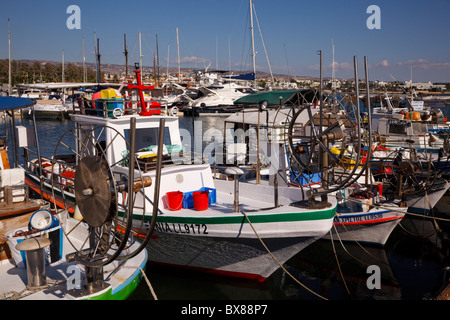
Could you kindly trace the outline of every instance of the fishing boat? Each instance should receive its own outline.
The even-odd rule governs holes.
[[[0,204],[0,223],[2,236],[0,250],[0,300],[108,300],[126,299],[139,284],[147,262],[147,252],[144,238],[139,243],[130,237],[132,222],[128,213],[117,218],[117,204],[114,198],[103,206],[104,211],[89,210],[76,202],[76,213],[66,206],[56,207],[41,199],[29,199],[29,186],[25,184],[25,171],[22,167],[8,168],[9,162],[2,153],[2,200]],[[105,172],[97,161],[92,157],[87,160],[91,165],[87,167],[78,167],[74,183],[78,186],[89,177],[105,177]],[[0,106],[2,110],[15,110],[33,105],[36,102],[25,98],[0,97]],[[114,185],[104,180],[102,197],[108,198]],[[20,135],[21,130],[16,127],[12,129],[18,133],[18,143],[23,143],[24,136]],[[89,205],[99,201],[96,193]],[[123,207],[124,212],[130,212],[131,202],[128,207]],[[131,181],[128,187],[135,187]],[[13,151],[17,151],[16,142]],[[101,181],[96,187],[102,186]]]
[[[252,112],[244,110],[227,118],[226,123],[231,123],[234,130],[241,128],[250,131],[248,127],[253,127],[256,132],[261,132],[261,136],[255,133],[251,134],[240,142],[244,144],[243,150],[251,150],[257,136],[260,147],[256,154],[260,154],[257,160],[263,159],[261,167],[258,162],[256,171],[267,171],[266,165],[272,166],[275,161],[280,164],[277,171],[278,183],[301,189],[308,185],[321,183],[324,175],[307,161],[317,156],[321,148],[328,153],[323,155],[331,165],[327,169],[327,180],[330,185],[339,186],[330,196],[337,196],[338,204],[334,220],[335,240],[348,241],[384,245],[392,232],[405,215],[407,206],[399,200],[386,199],[382,194],[382,183],[374,187],[368,183],[373,180],[367,159],[372,155],[345,141],[361,141],[355,145],[361,145],[363,140],[351,134],[361,131],[363,119],[359,118],[359,101],[353,97],[342,97],[338,100],[331,95],[320,96],[318,90],[284,90],[253,94],[237,100],[236,104],[251,105],[256,108]],[[317,142],[313,142],[311,136],[320,135],[320,129],[327,133],[328,141],[323,141],[328,147],[319,147]],[[299,108],[295,106],[306,104],[306,108]],[[270,179],[267,183],[273,184],[275,179]],[[330,239],[331,235],[327,234],[323,237]],[[371,139],[370,133],[366,139]]]
[[[132,172],[141,180],[151,179],[154,183],[135,192],[133,218],[141,221],[133,229],[137,238],[153,224],[154,228],[153,235],[147,246],[150,262],[181,267],[228,276],[248,278],[263,281],[290,258],[328,232],[332,226],[336,205],[335,198],[308,196],[294,188],[258,185],[238,181],[243,171],[238,167],[229,167],[230,180],[214,180],[210,165],[195,157],[192,163],[190,147],[185,146],[187,133],[179,129],[177,116],[162,115],[155,110],[149,110],[141,94],[140,109],[129,110],[118,118],[107,111],[100,114],[74,114],[70,116],[76,127],[66,134],[75,138],[75,144],[70,147],[65,142],[56,144],[54,155],[48,159],[27,159],[27,181],[31,188],[60,205],[76,201],[76,184],[74,193],[72,179],[75,166],[79,166],[80,151],[88,141],[93,153],[101,149],[112,179],[120,182]],[[135,121],[135,136],[136,160],[134,165],[124,159],[133,144],[126,145],[133,121]],[[55,172],[61,173],[60,188],[52,188],[51,180],[39,185],[38,176],[54,177]],[[139,70],[135,70],[139,85],[132,87],[141,93],[144,88],[140,83]],[[116,194],[119,204],[127,199],[128,195]],[[88,188],[82,192],[88,200],[92,192]],[[157,208],[157,217],[148,215]],[[71,210],[76,211],[72,203]]]
[[[302,188],[309,183],[320,183],[321,177],[320,173],[310,174],[300,173],[299,166],[290,155],[288,137],[283,135],[282,125],[289,114],[289,106],[296,100],[307,99],[311,107],[309,111],[305,109],[296,117],[296,126],[306,128],[311,126],[310,114],[314,123],[319,110],[315,102],[317,95],[311,90],[281,90],[268,93],[261,93],[248,96],[237,102],[257,106],[263,102],[270,106],[282,105],[278,109],[256,110],[245,110],[228,117],[225,121],[227,129],[231,123],[233,130],[243,126],[245,130],[250,131],[252,127],[254,132],[258,126],[258,112],[260,112],[259,127],[261,128],[260,145],[262,164],[261,169],[262,183],[273,184],[273,179],[266,180],[267,164],[273,164],[275,158],[272,154],[279,154],[281,162],[278,172],[278,183],[295,188]],[[323,238],[345,241],[353,241],[381,245],[385,244],[391,233],[405,215],[407,208],[401,205],[400,201],[395,202],[386,200],[376,188],[365,187],[366,176],[365,174],[349,186],[337,191],[329,196],[336,196],[338,202],[333,229],[337,233],[333,236],[327,234]],[[330,152],[340,159],[337,163],[342,172],[335,174],[342,175],[357,167],[355,173],[359,174],[365,161],[364,157],[357,163],[356,157],[350,152],[341,152],[341,147],[337,144],[330,147]],[[254,142],[255,133],[249,135],[250,139],[249,145],[241,148],[255,154]],[[274,152],[274,145],[277,145],[278,152]],[[248,178],[256,175],[247,174]],[[268,156],[271,152],[272,156]]]
[[[28,96],[30,98],[36,99],[36,103],[29,107],[23,108],[21,111],[24,117],[29,119],[33,119],[56,120],[66,120],[70,118],[70,114],[74,112],[74,108],[78,107],[77,99],[70,99],[66,98],[66,92],[71,91],[72,93],[71,97],[75,97],[75,91],[90,88],[99,87],[97,88],[119,87],[119,84],[85,83],[77,83],[53,82],[51,83],[25,84],[18,84],[17,87],[19,92],[19,96],[24,97],[24,96],[21,92],[28,90],[39,90],[40,94]]]
[[[326,238],[336,240],[384,246],[392,232],[404,217],[408,208],[402,205],[400,201],[388,201],[379,193],[373,192],[366,187],[359,185],[358,185],[341,190],[337,195],[338,199],[338,205],[334,222],[334,229],[337,234],[324,236]]]

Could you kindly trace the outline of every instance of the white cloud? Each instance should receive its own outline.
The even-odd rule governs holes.
[[[425,59],[411,59],[405,61],[393,63],[389,66],[404,66],[409,67],[415,69],[431,70],[444,69],[450,69],[450,62],[433,62],[429,60]],[[386,61],[387,63],[387,60],[382,60],[381,64],[383,66],[383,62]]]
[[[337,72],[339,71],[350,70],[353,68],[353,64],[346,62],[344,62],[340,63],[335,61],[334,64],[335,71]],[[307,67],[307,70],[312,71],[316,71],[320,70],[320,65],[312,65]],[[324,71],[327,71],[325,72],[331,71],[333,67],[333,63],[328,64],[330,65],[324,67]]]

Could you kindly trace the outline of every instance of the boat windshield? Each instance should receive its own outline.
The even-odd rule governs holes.
[[[142,149],[148,149],[149,147],[153,147],[158,145],[159,133],[159,128],[141,128],[136,130],[135,149],[138,151]],[[172,145],[171,140],[169,132],[169,128],[165,127],[164,132],[164,145]],[[129,129],[126,129],[124,133],[125,133],[125,139],[129,142]]]

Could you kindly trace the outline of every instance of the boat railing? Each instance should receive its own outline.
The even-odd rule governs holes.
[[[77,99],[77,103],[73,105],[73,111],[75,114],[90,115],[105,118],[116,118],[125,115],[136,115],[141,112],[142,109],[140,105],[140,101],[126,98],[118,98],[100,99],[92,100],[81,97]],[[164,110],[167,115],[167,101],[158,101],[153,100],[149,101],[146,101],[147,109],[150,114],[157,115],[161,114]]]

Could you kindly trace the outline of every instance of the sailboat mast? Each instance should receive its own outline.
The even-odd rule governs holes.
[[[64,84],[65,80],[65,76],[64,63],[65,65],[64,60],[64,48],[62,51],[62,81]]]
[[[256,65],[255,56],[256,56],[254,40],[253,21],[253,7],[252,0],[249,0],[250,10],[250,26],[251,36],[252,54],[252,62],[254,77],[255,75],[254,82],[254,86],[256,89]]]
[[[167,79],[169,79],[169,68],[170,52],[170,44],[168,44],[168,48],[167,61],[167,71],[166,69],[167,75]]]
[[[83,35],[82,39],[83,49],[82,47],[83,51],[83,82],[87,82],[87,77],[85,61],[85,40]]]
[[[176,28],[177,42],[177,55],[178,71],[178,80],[180,83],[180,57],[179,44],[178,27]]]
[[[11,96],[12,94],[12,77],[11,58],[11,43],[10,24],[10,19],[8,19],[8,33],[9,51],[9,63],[8,61],[9,67],[8,65],[9,70],[8,91],[8,95]]]
[[[156,81],[158,88],[159,86],[160,75],[159,58],[159,49],[158,40],[158,36],[156,33],[156,57],[157,61],[156,59],[157,69],[157,83]]]
[[[335,53],[334,40],[332,40],[332,78],[331,87],[332,91],[334,89],[335,73],[335,64],[334,55]]]

